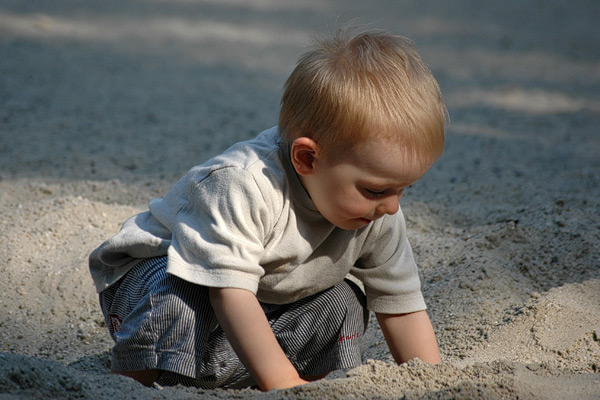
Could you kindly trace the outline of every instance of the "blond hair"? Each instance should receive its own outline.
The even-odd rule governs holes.
[[[412,41],[406,38],[382,32],[369,31],[351,35],[340,29],[335,36],[317,41],[313,49],[303,55],[285,84],[279,119],[279,127],[283,137],[288,144],[300,136],[310,137],[326,152],[348,150],[367,140],[378,139],[400,144],[407,154],[430,164],[442,155],[444,144],[444,126],[447,119],[447,113],[438,84],[418,54]]]

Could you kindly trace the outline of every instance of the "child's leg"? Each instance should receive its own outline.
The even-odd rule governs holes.
[[[354,284],[345,281],[327,290],[291,304],[279,305],[261,304],[276,336],[284,351],[304,379],[313,380],[322,378],[334,370],[351,368],[361,364],[360,339],[365,331],[368,318],[364,295]],[[250,375],[233,350],[221,328],[217,326],[209,335],[198,369],[199,373],[196,378],[190,378],[164,370],[157,382],[164,386],[178,384],[208,388],[220,387],[239,388],[251,386],[255,384]]]
[[[220,387],[242,387],[254,384],[251,377],[238,358],[218,325],[208,298],[208,290],[165,273],[166,257],[146,261],[135,267],[120,282],[101,293],[101,304],[111,335],[115,341],[112,359],[114,372],[132,377],[149,386],[155,381],[162,385],[182,384],[209,389]],[[361,364],[358,340],[364,331],[368,314],[364,307],[364,296],[354,284],[343,282],[333,288],[288,305],[262,305],[282,348],[303,377],[320,378],[332,370],[349,368]]]
[[[283,350],[304,379],[311,381],[325,377],[331,371],[350,368],[361,364],[360,339],[364,333],[368,319],[365,296],[355,284],[344,281],[334,287],[294,303],[281,305],[261,304],[269,322]],[[223,370],[216,369],[213,377],[225,376],[224,370],[229,378],[221,387],[240,388],[256,384],[231,347],[219,325],[210,335],[202,362],[202,368],[208,370],[209,366],[222,365]],[[160,384],[180,384],[206,387],[207,374],[203,380],[190,380],[165,372],[159,380]]]
[[[166,273],[166,257],[143,261],[134,267],[120,282],[101,293],[100,302],[112,337],[115,342],[112,353],[112,372],[129,376],[149,386],[157,380],[163,371],[170,371],[175,374],[195,378],[206,373],[199,370],[205,346],[211,331],[218,325],[209,301],[207,288],[190,283]]]
[[[128,290],[131,286],[132,276],[139,282],[142,282],[141,270],[147,270],[146,276],[150,275],[149,271],[160,268],[161,260],[147,260],[147,261],[135,267],[128,273],[127,277],[100,293],[99,299],[102,311],[109,330],[109,334],[116,343],[122,335],[123,321],[128,324],[127,318],[138,304],[143,296],[141,288],[144,286],[140,285],[134,290]],[[125,371],[116,371],[111,368],[110,374],[118,374],[130,377],[147,386],[151,386],[156,380],[159,374],[158,369],[148,369]],[[126,327],[126,331],[132,328]],[[122,288],[123,281],[125,283]]]
[[[291,304],[280,306],[263,305],[275,334],[285,353],[298,370],[301,376],[307,380],[322,378],[334,370],[351,368],[361,364],[361,354],[360,341],[365,331],[368,320],[365,296],[356,285],[348,281],[344,281],[334,287],[307,298]]]

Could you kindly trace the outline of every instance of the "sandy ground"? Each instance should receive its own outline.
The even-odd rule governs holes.
[[[461,398],[600,399],[600,23],[598,1],[361,1],[180,0],[40,1],[0,0],[0,337],[0,399],[42,398],[269,399]],[[281,85],[313,34],[354,19],[413,37],[443,88],[452,120],[444,157],[402,200],[430,311],[445,362],[437,367],[414,361],[400,367],[392,363],[376,323],[365,337],[365,364],[353,370],[336,372],[330,379],[286,391],[205,391],[183,388],[147,389],[125,378],[108,375],[110,342],[85,263],[89,251],[116,231],[124,219],[160,195],[189,168],[239,140],[248,138],[276,123]]]

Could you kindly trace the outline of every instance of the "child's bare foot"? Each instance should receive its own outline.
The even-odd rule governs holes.
[[[134,371],[126,371],[122,372],[110,371],[111,374],[117,374],[125,376],[132,378],[146,386],[151,386],[158,378],[159,374],[159,370],[155,369],[150,370]]]

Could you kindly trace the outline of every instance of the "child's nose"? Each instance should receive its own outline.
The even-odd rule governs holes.
[[[381,215],[386,214],[392,215],[399,211],[399,203],[403,193],[400,193],[396,196],[388,196],[384,199],[383,199],[378,208],[378,211]]]

